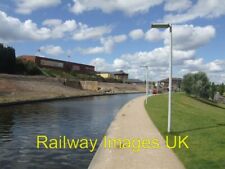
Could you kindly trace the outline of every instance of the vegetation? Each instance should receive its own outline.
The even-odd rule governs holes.
[[[15,49],[11,47],[6,47],[2,44],[0,42],[0,73],[7,73],[11,74],[15,72],[15,66],[16,62]]]
[[[199,72],[194,74],[190,73],[184,75],[182,84],[182,88],[186,93],[186,94],[194,96],[198,98],[202,98],[207,99],[214,100],[214,97],[217,92],[218,92],[223,96],[225,91],[225,87],[223,83],[221,84],[215,85],[215,83],[213,82],[209,82],[209,80],[207,76],[204,72]]]
[[[214,97],[217,90],[216,86],[213,81],[210,86],[209,93],[209,97],[213,100]]]
[[[35,63],[31,62],[24,62],[21,60],[17,58],[16,61],[15,69],[16,74],[31,75],[41,75],[42,73],[38,66]]]
[[[207,76],[204,72],[197,72],[199,73],[191,74],[191,73],[184,75],[183,80],[182,86],[184,91],[188,94],[189,94],[193,95],[197,97],[207,98],[207,99],[209,98],[210,84],[209,80]]]
[[[100,76],[99,76],[94,73],[82,73],[71,71],[73,72],[68,72],[61,70],[46,68],[41,68],[42,74],[46,76],[52,77],[67,78],[83,80],[98,81],[102,82],[106,82],[121,83],[122,81],[114,79],[105,79]]]
[[[218,89],[217,89],[220,94],[220,95],[224,95],[225,90],[225,86],[223,82],[222,84],[217,86]]]
[[[195,99],[187,96],[183,93],[177,93],[172,95],[172,131],[171,136],[177,135],[182,136],[188,136],[187,142],[190,149],[180,148],[173,149],[174,151],[183,163],[187,169],[203,169],[221,168],[221,169],[225,167],[225,163],[224,159],[225,155],[225,109],[221,107],[210,104]],[[147,105],[145,105],[148,113],[151,118],[165,139],[167,132],[167,95],[160,95],[158,96],[150,97]]]
[[[75,79],[84,80],[88,80],[95,81],[95,80],[99,81],[103,81],[103,78],[100,77],[93,73],[87,73],[83,74],[85,73],[72,72],[68,72],[61,70],[46,68],[41,68],[42,74],[43,74],[50,77],[66,78]]]

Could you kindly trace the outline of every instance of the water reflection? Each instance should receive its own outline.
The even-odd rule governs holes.
[[[44,103],[39,103],[0,108],[0,169],[24,169],[28,168],[37,169],[41,168],[52,169],[60,169],[64,168],[69,169],[86,169],[88,166],[94,154],[89,152],[88,150],[71,150],[67,149],[63,150],[48,150],[44,149],[36,150],[36,135],[43,134],[52,137],[66,136],[69,138],[87,137],[92,139],[96,138],[100,140],[106,131],[116,113],[127,101],[135,97],[139,96],[139,94],[128,94],[126,95],[119,95],[95,97],[91,97],[75,99],[63,101],[59,101]]]

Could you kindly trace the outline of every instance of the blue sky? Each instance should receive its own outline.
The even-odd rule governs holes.
[[[174,68],[174,76],[181,77],[185,74],[191,72],[202,71],[206,72],[211,80],[218,83],[225,82],[225,56],[224,42],[225,36],[224,32],[225,28],[225,0],[119,0],[12,0],[1,0],[0,5],[0,41],[15,48],[17,56],[25,54],[37,55],[82,63],[95,65],[98,71],[106,71],[123,70],[129,73],[129,78],[144,78],[144,71],[139,67],[142,65],[149,65],[150,80],[159,80],[168,76],[169,42],[169,34],[168,30],[162,30],[150,29],[151,23],[160,22],[173,23],[174,56],[173,60]]]

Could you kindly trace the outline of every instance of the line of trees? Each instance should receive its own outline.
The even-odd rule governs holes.
[[[207,99],[211,98],[213,100],[216,93],[217,92],[218,92],[222,95],[223,95],[225,91],[225,87],[223,83],[219,85],[217,85],[213,82],[210,82],[205,72],[200,72],[196,73],[189,73],[183,76],[182,89],[188,94],[192,95],[196,97],[199,97]]]
[[[16,59],[15,49],[11,47],[6,47],[2,44],[0,42],[0,73],[13,74],[33,75],[40,75],[41,73],[40,69],[39,68],[35,63],[29,62],[23,62],[21,59],[17,58]]]
[[[0,42],[0,73],[7,73],[11,74],[15,72],[16,58],[15,53],[15,49],[11,47],[6,47],[2,44]]]

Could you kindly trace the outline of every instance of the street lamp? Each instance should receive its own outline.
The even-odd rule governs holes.
[[[148,93],[149,88],[148,81],[148,70],[149,66],[140,66],[143,67],[146,69],[146,98],[145,101],[147,105]]]
[[[170,33],[171,37],[171,41],[170,46],[171,52],[169,62],[169,72],[170,70],[169,77],[169,88],[168,109],[168,126],[167,130],[169,134],[171,130],[171,111],[172,107],[171,103],[172,91],[172,63],[173,51],[172,44],[173,46],[172,33],[172,24],[164,23],[156,23],[151,25],[151,28],[155,28],[159,29],[163,28],[165,29],[169,28]]]

